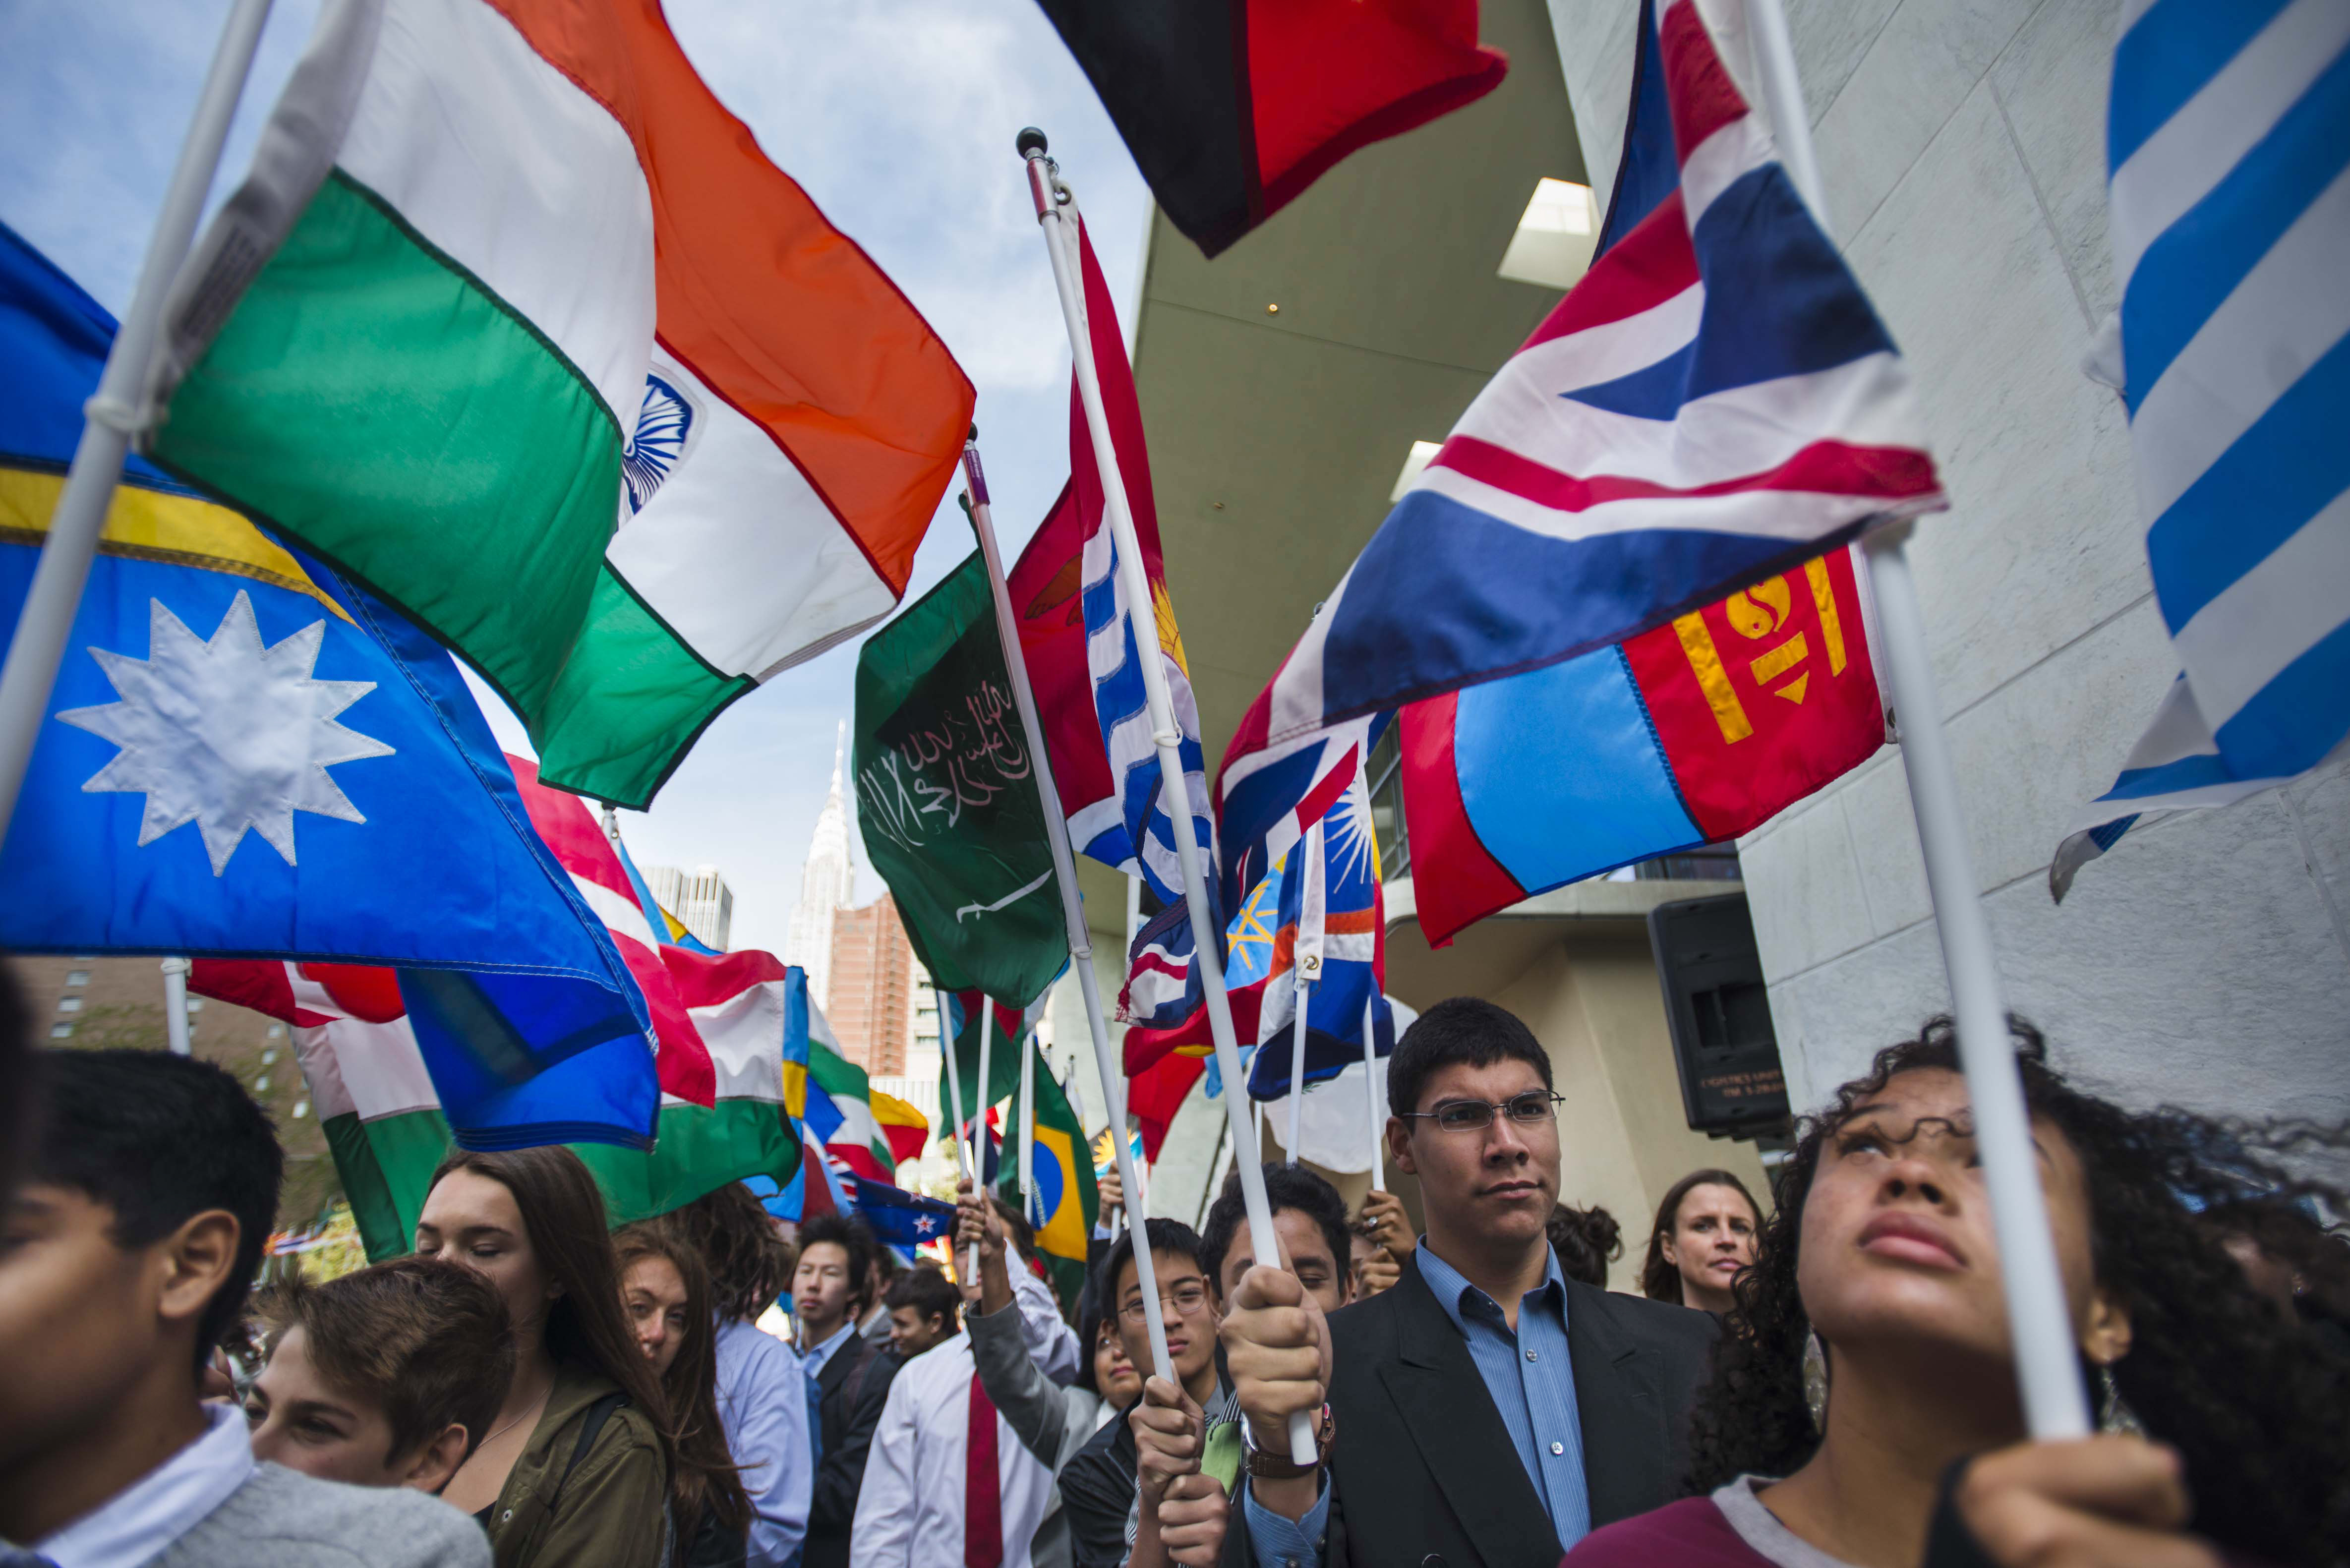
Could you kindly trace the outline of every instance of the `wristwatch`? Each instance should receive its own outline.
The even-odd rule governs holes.
[[[1318,1469],[1326,1460],[1334,1431],[1334,1420],[1330,1407],[1326,1403],[1321,1407],[1319,1426],[1315,1435],[1315,1459],[1306,1465],[1295,1462],[1285,1451],[1262,1449],[1254,1439],[1252,1423],[1244,1417],[1241,1422],[1244,1449],[1243,1470],[1252,1477],[1267,1480],[1290,1480],[1305,1477]]]

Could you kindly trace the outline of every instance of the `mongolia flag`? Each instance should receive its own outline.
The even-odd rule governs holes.
[[[1008,585],[1073,844],[1080,853],[1144,878],[1163,901],[1180,901],[1183,888],[1148,705],[1136,607],[1128,601],[1107,514],[1106,492],[1076,387],[1072,383],[1070,437],[1072,480],[1013,570]],[[1164,576],[1140,410],[1111,295],[1075,208],[1087,323],[1105,408],[1152,596],[1146,615],[1152,657],[1160,661],[1180,730],[1183,783],[1204,865],[1213,863],[1213,844],[1197,711]]]
[[[256,162],[196,244],[166,304],[150,398],[156,417],[148,456],[308,545],[421,622],[481,670],[526,723],[549,784],[625,805],[644,805],[713,716],[759,683],[877,621],[897,602],[968,431],[973,389],[941,342],[872,261],[832,226],[695,74],[651,0],[328,0],[299,66],[261,133]]]
[[[1366,5],[1359,0],[1042,0],[1043,8],[1091,81],[1162,209],[1180,231],[1211,257],[1291,201],[1327,169],[1363,145],[1402,133],[1485,95],[1503,80],[1507,62],[1497,51],[1479,47],[1476,0],[1415,0]]]
[[[1711,30],[1697,0],[1666,0],[1653,27],[1643,11],[1639,72],[1661,90],[1635,91],[1634,144],[1663,137],[1644,104],[1668,109],[1679,177],[1638,223],[1609,221],[1617,240],[1475,400],[1347,575],[1274,680],[1266,743],[1604,649],[1722,600],[1729,592],[1794,572],[1872,525],[1945,504],[1899,356],[1868,301],[1781,167],[1770,134],[1739,83],[1753,81],[1741,0],[1721,0]],[[1627,156],[1627,192],[1664,183],[1636,178],[1654,161]]]
[[[1400,774],[1418,917],[1430,943],[1440,947],[1468,925],[1536,893],[1625,865],[1747,833],[1867,759],[1887,741],[1886,718],[1871,662],[1866,580],[1847,546],[1610,649],[1407,706],[1400,711]]]
[[[529,825],[507,765],[448,653],[352,582],[133,459],[114,493],[0,862],[0,946],[23,952],[139,951],[402,966],[452,1030],[430,1046],[469,1139],[489,1147],[560,1123],[639,1144],[651,1136],[654,1087],[645,1002],[602,924]],[[0,350],[12,379],[0,419],[0,638],[26,594],[115,326],[93,300],[12,232],[0,227]],[[534,1080],[561,1070],[565,1092]]]

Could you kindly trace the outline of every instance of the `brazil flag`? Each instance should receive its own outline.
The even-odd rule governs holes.
[[[1035,1066],[1033,1089],[1034,1142],[1031,1158],[1035,1192],[1027,1213],[1035,1226],[1038,1256],[1064,1307],[1072,1311],[1086,1278],[1087,1244],[1098,1213],[1098,1200],[1087,1141],[1064,1091],[1040,1056]],[[1020,1204],[1016,1167],[1006,1161],[998,1180],[998,1192],[1015,1208]]]

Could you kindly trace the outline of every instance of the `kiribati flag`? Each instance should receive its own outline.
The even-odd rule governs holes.
[[[1667,0],[1651,31],[1644,13],[1641,67],[1663,84],[1679,179],[1598,261],[1475,401],[1342,581],[1274,679],[1265,740],[1274,745],[1344,721],[1604,649],[1815,558],[1871,525],[1945,504],[1898,352],[1866,296],[1780,165],[1766,125],[1749,109],[1742,5],[1722,0],[1711,32],[1695,0]]]

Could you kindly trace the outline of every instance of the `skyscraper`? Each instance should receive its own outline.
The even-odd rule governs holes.
[[[837,913],[850,902],[854,883],[854,861],[842,789],[846,722],[841,722],[829,794],[818,817],[805,866],[801,896],[792,916],[785,962],[800,965],[806,971],[810,996],[830,1016],[831,1005],[829,983]]]
[[[916,1023],[916,961],[891,896],[886,893],[870,906],[838,911],[833,932],[830,973],[830,1001],[825,1009],[845,1058],[876,1075],[905,1075]]]
[[[642,868],[647,886],[660,907],[681,921],[693,936],[710,947],[724,951],[731,933],[732,890],[715,867],[704,865],[689,871],[678,867],[653,866]]]

